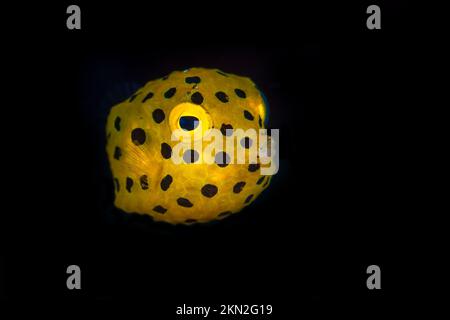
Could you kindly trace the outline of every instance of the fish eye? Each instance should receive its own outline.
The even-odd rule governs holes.
[[[182,129],[186,131],[191,131],[197,128],[200,122],[198,118],[194,116],[181,116],[179,120],[179,124]]]
[[[203,137],[212,126],[212,120],[210,116],[206,110],[202,107],[198,105],[187,102],[182,102],[174,107],[170,112],[169,117],[169,123],[170,129],[176,136],[183,133],[187,136],[189,136],[195,140],[202,139]]]

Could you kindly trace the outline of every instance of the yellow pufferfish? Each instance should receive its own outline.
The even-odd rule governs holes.
[[[220,129],[224,138],[235,128],[258,130],[264,128],[267,110],[265,100],[253,82],[248,78],[226,73],[216,69],[192,68],[184,71],[176,71],[163,78],[148,82],[127,100],[112,107],[109,114],[106,127],[107,139],[107,152],[115,187],[115,206],[128,213],[136,213],[150,215],[155,220],[176,224],[180,223],[189,224],[197,222],[206,222],[223,218],[239,211],[249,204],[269,185],[271,176],[260,175],[260,163],[236,164],[236,154],[232,160],[225,149],[217,153],[211,164],[197,162],[199,154],[194,150],[185,153],[183,157],[186,161],[178,165],[171,161],[173,147],[176,142],[171,141],[171,133],[177,129],[194,132],[211,128]]]

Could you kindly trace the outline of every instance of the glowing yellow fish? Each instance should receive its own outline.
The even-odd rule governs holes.
[[[220,219],[238,211],[253,201],[268,186],[271,177],[260,174],[260,163],[252,163],[238,164],[236,152],[230,156],[225,148],[210,155],[213,159],[208,164],[198,160],[206,157],[193,149],[188,149],[181,155],[184,160],[180,165],[172,162],[177,141],[172,141],[172,134],[178,130],[202,137],[212,128],[220,129],[221,140],[238,128],[259,130],[264,127],[266,119],[266,105],[261,93],[250,79],[211,69],[192,68],[185,71],[175,71],[167,77],[149,82],[128,99],[112,108],[107,120],[107,151],[115,186],[115,206],[125,211],[151,215],[155,220],[177,223],[207,222],[216,219]],[[248,150],[253,141],[247,137],[241,145]],[[208,145],[207,141],[202,141],[199,146],[204,147]]]

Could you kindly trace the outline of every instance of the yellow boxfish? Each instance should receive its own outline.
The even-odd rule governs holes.
[[[128,213],[138,213],[152,216],[155,221],[190,224],[197,222],[206,222],[223,218],[239,211],[256,199],[259,194],[269,185],[271,176],[261,174],[262,161],[259,154],[254,162],[248,160],[257,143],[253,137],[246,136],[234,145],[227,144],[226,140],[238,129],[246,130],[253,129],[258,132],[264,131],[267,114],[266,102],[260,91],[249,78],[226,73],[216,69],[193,68],[183,71],[176,71],[167,76],[147,83],[126,100],[111,108],[106,127],[107,141],[107,152],[115,187],[115,206]],[[212,149],[205,152],[211,140],[206,139],[214,129],[221,135],[215,139],[223,139],[223,146],[222,150]],[[190,139],[188,144],[182,142],[182,148],[178,148],[179,141],[173,138],[175,132],[185,133]],[[231,152],[234,146],[236,150],[244,150],[247,161],[243,163],[238,161],[238,152]],[[175,156],[182,160],[176,163]]]

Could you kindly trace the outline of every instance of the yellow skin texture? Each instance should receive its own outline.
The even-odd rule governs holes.
[[[177,141],[171,141],[171,133],[180,126],[178,122],[180,116],[193,115],[199,118],[203,131],[209,128],[221,129],[222,124],[231,124],[234,129],[241,128],[245,130],[251,128],[258,130],[264,126],[265,110],[264,101],[251,79],[230,74],[223,75],[213,69],[193,68],[186,71],[175,71],[166,78],[150,81],[130,98],[112,108],[108,117],[106,129],[107,137],[107,152],[115,184],[115,206],[128,213],[138,213],[152,216],[157,221],[163,221],[175,224],[180,223],[205,222],[226,217],[237,212],[254,201],[270,182],[270,176],[262,177],[259,169],[253,172],[249,172],[249,163],[236,164],[236,151],[233,163],[221,168],[215,163],[189,163],[176,164],[170,159],[166,159],[162,156],[161,143],[168,143],[173,149]],[[132,141],[132,131],[140,127],[145,133],[145,142],[141,144]],[[217,186],[217,193],[210,197],[203,195],[201,191],[206,184]],[[164,119],[159,124],[154,120],[153,111],[160,108],[164,113]],[[167,174],[173,178],[170,186],[164,191],[161,186],[161,181]],[[196,92],[200,92],[203,98],[200,105],[194,104],[191,97]],[[191,207],[181,206],[176,199],[181,197],[187,199],[192,203]],[[222,102],[215,96],[218,91],[224,92],[228,97],[228,102]],[[240,193],[233,192],[234,186],[239,182],[246,182]],[[200,77],[200,83],[186,83],[186,77]],[[143,175],[147,176],[148,188],[142,188],[140,180]],[[164,94],[171,88],[176,88],[175,94],[168,99]],[[255,119],[249,120],[244,117],[244,110],[249,111]],[[237,88],[245,92],[245,98],[239,97],[235,90]],[[164,214],[153,208],[158,206],[165,208]],[[127,188],[127,179],[133,181],[132,187]],[[149,93],[153,93],[152,97],[142,102]],[[119,158],[116,154],[117,147],[121,150]],[[245,201],[250,195],[254,195],[249,202]],[[211,142],[202,142],[204,148]],[[212,158],[218,150],[212,152]]]

